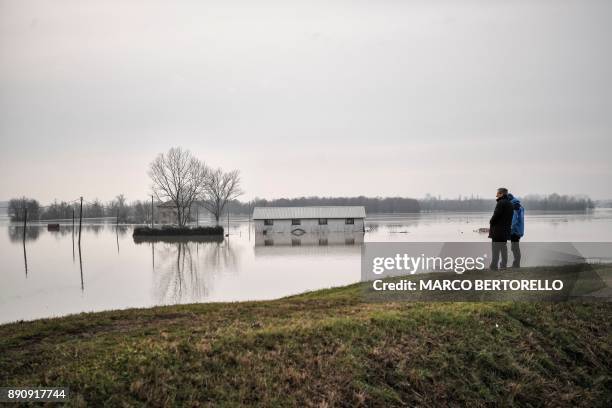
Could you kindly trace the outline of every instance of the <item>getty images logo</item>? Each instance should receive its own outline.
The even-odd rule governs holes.
[[[380,275],[387,272],[392,272],[396,271],[414,274],[420,271],[452,271],[458,274],[462,274],[466,271],[481,270],[485,270],[485,264],[486,254],[480,257],[454,257],[426,256],[423,254],[415,257],[405,253],[400,255],[399,253],[391,257],[374,257],[372,263],[372,272],[377,275]]]

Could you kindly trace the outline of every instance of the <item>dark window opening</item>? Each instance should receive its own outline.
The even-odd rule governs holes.
[[[292,219],[292,225],[301,225],[301,220],[299,219]]]
[[[328,222],[327,218],[319,218],[318,223],[318,225],[327,225],[328,223]]]
[[[264,221],[264,225],[268,226],[272,226],[273,224],[273,220],[269,219],[265,219]]]
[[[300,246],[301,244],[301,240],[299,239],[294,238],[293,240],[292,238],[292,246]]]
[[[346,218],[345,223],[347,225],[353,225],[354,223],[354,218]]]
[[[267,239],[265,240],[264,241],[264,246],[273,246],[274,244],[274,243],[273,239]]]
[[[327,246],[328,244],[328,239],[326,238],[320,238],[318,242],[319,245],[322,246]]]

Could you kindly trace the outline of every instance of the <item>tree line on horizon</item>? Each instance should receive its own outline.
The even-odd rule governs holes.
[[[257,198],[251,201],[243,202],[235,199],[228,201],[225,207],[231,214],[251,214],[254,207],[263,207],[280,206],[287,207],[310,206],[364,206],[367,213],[407,213],[453,211],[462,212],[490,211],[495,205],[494,199],[487,199],[475,197],[464,197],[455,199],[434,197],[429,196],[423,199],[417,199],[401,197],[324,197],[312,196],[295,198],[263,199]],[[128,203],[124,195],[120,194],[114,199],[105,203],[97,199],[83,203],[83,218],[114,218],[121,223],[148,223],[151,219],[151,201],[136,200]],[[24,198],[9,200],[8,213],[12,221],[23,221],[23,207],[27,208],[28,220],[71,220],[73,211],[78,219],[79,202],[56,201],[46,206],[41,206],[36,199]],[[595,207],[594,202],[587,197],[553,194],[547,195],[527,195],[522,202],[526,210],[547,211],[584,211]],[[192,205],[200,207],[204,213],[205,208],[196,200]],[[193,220],[193,212],[188,220]],[[159,200],[154,203],[157,208]]]
[[[114,199],[105,203],[97,199],[90,201],[84,200],[83,205],[83,218],[107,218],[111,217],[122,223],[135,222],[147,222],[150,220],[151,208],[150,202],[138,200],[128,203],[124,195],[120,194]],[[16,199],[11,199],[8,203],[8,215],[12,221],[23,221],[27,211],[27,216],[28,220],[71,220],[73,216],[78,220],[80,209],[80,203],[76,201],[69,202],[56,200],[50,204],[45,206],[40,205],[39,200],[24,197]]]
[[[582,196],[564,195],[560,195],[556,193],[546,195],[526,195],[524,198],[520,197],[521,203],[526,210],[545,211],[583,211],[594,208],[595,204],[590,198]],[[491,211],[495,204],[495,200],[476,197],[459,197],[455,199],[444,198],[444,199],[431,196],[418,200],[422,211],[428,212],[445,211]]]
[[[236,200],[229,203],[228,207],[231,212],[245,214],[249,214],[254,207],[291,207],[314,206],[364,206],[367,213],[412,213],[420,211],[419,201],[413,198],[399,197],[367,197],[363,196],[353,197],[324,197],[312,196],[310,197],[288,198],[270,199],[272,200],[256,198],[249,202],[240,202]]]
[[[232,213],[249,214],[254,207],[268,207],[272,206],[287,207],[312,206],[364,206],[367,213],[406,213],[452,211],[462,212],[491,211],[495,206],[495,199],[489,199],[474,197],[443,198],[430,196],[420,199],[401,197],[326,197],[310,196],[312,197],[282,198],[269,200],[257,198],[249,202],[232,201],[227,205]],[[594,202],[588,197],[553,194],[547,195],[527,195],[522,202],[525,209],[540,211],[584,211],[595,207]]]

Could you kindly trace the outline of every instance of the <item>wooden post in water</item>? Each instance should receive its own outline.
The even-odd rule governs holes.
[[[230,216],[229,207],[228,205],[227,216],[228,219],[227,224],[227,235],[229,238],[230,224]]]
[[[27,219],[27,207],[24,206],[24,216],[23,233],[23,240],[25,244],[26,237]]]
[[[116,220],[116,238],[117,246],[118,254],[120,250],[119,249],[118,231],[119,217],[119,212],[117,209]]]
[[[151,228],[154,228],[154,199],[152,194],[151,197]]]
[[[24,206],[24,223],[23,227],[24,231],[23,232],[23,247],[24,257],[25,273],[27,279],[28,271],[27,263],[26,244],[26,238],[27,218],[27,207]]]
[[[79,252],[80,252],[81,235],[82,225],[82,217],[83,201],[83,197],[80,197],[80,203],[79,222],[79,238],[78,236]]]
[[[75,219],[74,206],[72,209],[72,225],[73,235],[74,233],[75,223]]]
[[[25,270],[25,275],[27,279],[28,273],[27,254],[26,251],[26,243],[24,238],[23,245],[24,260]]]
[[[84,290],[84,284],[82,262],[82,258],[80,242],[80,233],[79,235],[79,243],[78,247],[79,257],[79,263],[80,271],[81,285],[82,293]]]

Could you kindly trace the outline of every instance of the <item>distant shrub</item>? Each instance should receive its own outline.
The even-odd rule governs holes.
[[[144,227],[134,227],[133,236],[192,236],[196,235],[215,236],[223,236],[224,230],[222,226],[206,227],[195,227],[195,228],[171,226],[162,226],[158,228]]]

